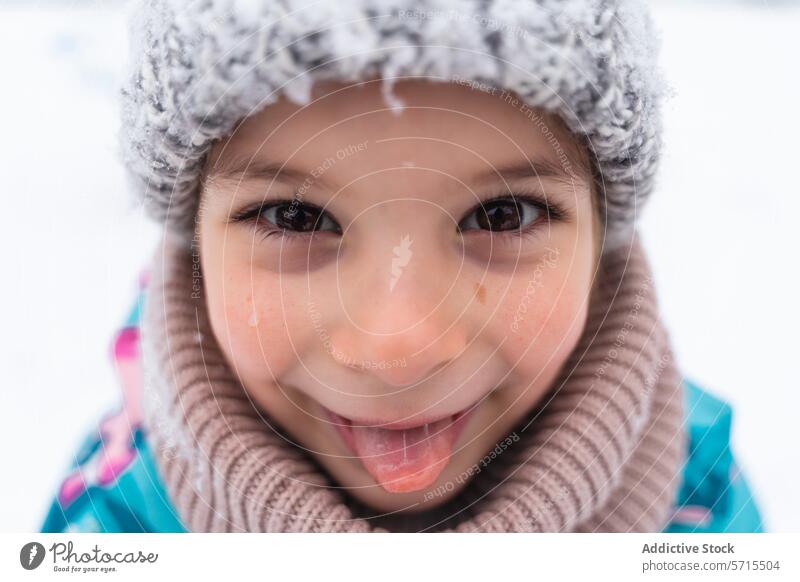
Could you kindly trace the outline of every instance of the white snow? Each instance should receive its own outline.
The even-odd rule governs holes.
[[[658,190],[644,213],[642,231],[656,272],[659,294],[682,368],[691,377],[734,404],[734,450],[752,484],[772,531],[800,530],[800,498],[797,494],[800,388],[794,367],[800,326],[798,266],[800,193],[797,180],[800,88],[796,58],[800,53],[800,9],[786,5],[718,2],[706,7],[675,0],[654,5],[657,23],[663,31],[663,61],[677,94],[667,109],[667,149]],[[117,399],[116,382],[107,356],[111,335],[126,315],[134,295],[137,274],[154,246],[159,228],[145,220],[126,192],[124,176],[116,157],[116,86],[127,45],[122,11],[100,5],[0,5],[0,45],[5,75],[0,93],[3,129],[0,144],[0,258],[6,274],[0,286],[0,371],[0,444],[4,469],[0,485],[0,531],[38,529],[57,481],[84,431]]]
[[[116,155],[117,110],[114,85],[126,44],[121,14],[96,7],[31,9],[0,7],[0,51],[3,55],[4,80],[0,92],[0,109],[3,113],[0,147],[0,185],[3,209],[0,213],[0,259],[5,275],[0,286],[0,369],[4,378],[0,392],[0,445],[4,470],[0,489],[0,530],[32,530],[39,527],[59,474],[63,472],[82,435],[117,398],[115,379],[108,355],[112,332],[124,319],[134,296],[137,273],[156,242],[157,228],[141,219],[141,213],[125,192],[125,180]]]
[[[796,59],[800,53],[800,6],[772,8],[766,3],[700,5],[672,1],[656,3],[655,14],[662,31],[663,63],[676,94],[666,111],[666,150],[659,187],[643,214],[642,235],[652,257],[660,298],[682,370],[705,387],[729,400],[734,406],[734,449],[765,513],[767,527],[773,531],[800,531],[800,496],[796,495],[800,469],[798,413],[800,406],[800,383],[794,361],[800,344],[800,260],[800,183],[797,178],[800,134],[800,74]]]

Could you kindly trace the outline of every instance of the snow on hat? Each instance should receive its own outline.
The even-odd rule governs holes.
[[[397,104],[391,90],[397,77],[419,77],[434,81],[467,81],[516,92],[528,106],[559,115],[572,132],[586,141],[598,174],[599,204],[605,227],[604,253],[631,239],[636,214],[652,190],[661,144],[660,104],[665,90],[657,65],[658,46],[646,6],[639,0],[143,0],[134,3],[131,15],[131,59],[123,90],[122,151],[127,170],[149,213],[190,240],[198,204],[200,176],[206,156],[215,140],[229,135],[239,121],[284,96],[299,104],[307,103],[315,80],[363,81],[382,77],[386,101]]]

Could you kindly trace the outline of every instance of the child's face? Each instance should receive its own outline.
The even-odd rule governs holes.
[[[550,387],[584,329],[597,248],[592,193],[583,153],[555,118],[537,116],[520,104],[462,86],[405,81],[394,88],[406,107],[399,116],[387,109],[378,81],[361,87],[315,86],[317,101],[303,108],[284,100],[245,120],[229,140],[216,144],[209,156],[199,218],[201,261],[211,323],[222,350],[253,401],[356,497],[379,510],[425,510],[453,496],[492,460],[496,444],[504,439]]]

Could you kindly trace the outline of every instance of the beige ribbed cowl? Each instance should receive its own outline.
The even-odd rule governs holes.
[[[146,428],[167,492],[186,528],[193,531],[351,532],[390,531],[527,532],[590,531],[660,531],[665,527],[679,482],[685,443],[682,428],[681,380],[672,356],[668,335],[660,321],[650,269],[637,235],[632,242],[603,257],[584,333],[552,389],[516,430],[520,439],[488,465],[455,499],[427,513],[376,518],[345,492],[307,455],[287,441],[278,427],[256,409],[226,363],[211,331],[202,291],[193,295],[198,258],[167,238],[152,269],[146,296],[141,330],[145,378],[144,409]]]

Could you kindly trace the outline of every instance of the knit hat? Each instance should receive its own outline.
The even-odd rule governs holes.
[[[665,90],[656,66],[657,46],[645,4],[635,0],[280,0],[143,0],[135,4],[132,15],[130,70],[123,91],[122,145],[124,161],[149,213],[181,235],[183,242],[190,241],[197,209],[199,180],[205,158],[214,141],[230,134],[238,122],[284,96],[301,105],[308,102],[312,83],[317,80],[355,82],[381,78],[387,103],[400,107],[391,87],[399,77],[416,77],[439,82],[466,81],[516,92],[526,105],[557,114],[588,146],[597,175],[601,214],[605,227],[603,253],[631,240],[636,214],[652,190],[660,148],[660,101]]]

